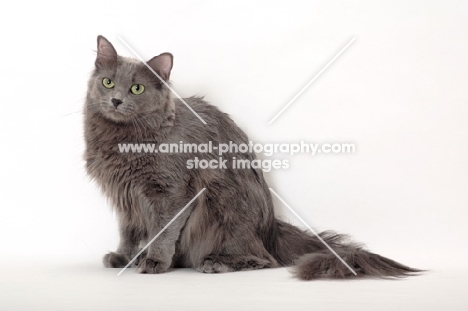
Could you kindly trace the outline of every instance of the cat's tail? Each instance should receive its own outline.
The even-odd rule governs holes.
[[[293,266],[293,275],[301,279],[308,280],[320,278],[329,278],[340,279],[365,277],[392,278],[403,277],[412,275],[416,275],[424,270],[414,269],[382,256],[370,252],[366,250],[359,244],[348,242],[347,236],[328,231],[319,234],[321,239],[313,235],[303,231],[283,221],[277,220],[278,227],[276,245],[273,254],[281,266]],[[347,265],[342,262],[321,240],[328,244],[334,251]]]

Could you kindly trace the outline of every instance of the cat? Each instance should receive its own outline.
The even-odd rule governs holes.
[[[150,59],[147,63],[151,70],[143,63],[134,59],[119,56],[111,43],[102,36],[98,36],[97,54],[94,69],[89,80],[84,110],[84,126],[86,171],[95,180],[116,211],[119,223],[120,242],[116,251],[104,255],[103,262],[105,267],[121,268],[126,266],[145,244],[160,232],[189,201],[205,188],[198,198],[141,254],[135,264],[139,273],[162,273],[177,267],[189,267],[205,273],[216,273],[256,269],[294,266],[292,270],[294,276],[306,280],[321,278],[398,277],[418,274],[421,270],[412,268],[366,250],[360,245],[349,242],[346,236],[329,231],[318,234],[355,271],[356,275],[349,269],[315,236],[275,217],[271,195],[261,169],[233,169],[229,167],[221,169],[187,169],[186,162],[194,157],[210,160],[219,158],[216,153],[121,153],[118,147],[119,143],[175,143],[184,142],[200,144],[212,141],[214,145],[231,141],[237,144],[248,143],[248,137],[229,116],[200,97],[185,98],[185,102],[208,124],[204,124],[178,99],[174,98],[168,86],[173,63],[173,54],[164,53]],[[225,153],[225,158],[256,160],[255,153]]]

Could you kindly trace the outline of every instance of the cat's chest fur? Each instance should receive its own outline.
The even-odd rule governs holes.
[[[87,127],[87,150],[85,156],[87,173],[97,181],[105,195],[111,198],[115,206],[119,209],[128,210],[137,208],[142,197],[170,196],[181,191],[178,186],[187,183],[190,178],[187,171],[184,167],[184,160],[178,155],[138,152],[123,152],[120,148],[122,144],[157,144],[161,137],[155,136],[143,139],[132,136],[132,128],[115,126],[111,127],[107,126],[103,128],[91,122]]]

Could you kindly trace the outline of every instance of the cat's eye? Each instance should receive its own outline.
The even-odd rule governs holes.
[[[131,89],[130,89],[133,94],[138,95],[142,94],[144,92],[145,88],[142,84],[135,84],[131,86]]]
[[[114,83],[111,79],[107,78],[105,78],[102,80],[102,84],[105,85],[103,86],[109,89],[113,88],[115,84]]]

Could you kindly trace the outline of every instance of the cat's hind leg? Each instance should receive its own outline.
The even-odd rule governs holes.
[[[248,255],[223,255],[211,254],[205,257],[204,257],[200,265],[196,269],[197,271],[205,273],[219,273],[239,271],[250,270],[254,270],[258,269],[267,268],[274,266],[271,261],[254,256]]]

